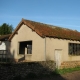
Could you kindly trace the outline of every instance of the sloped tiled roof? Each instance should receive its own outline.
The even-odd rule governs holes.
[[[29,20],[22,19],[22,20],[16,28],[12,35],[10,36],[9,40],[13,39],[12,38],[21,26],[23,24],[27,25],[27,26],[37,33],[39,35],[42,37],[46,37],[44,36],[49,37],[50,37],[62,39],[75,40],[80,41],[80,32],[68,29],[55,26],[42,23]],[[25,31],[25,30],[24,29],[24,31]]]
[[[8,35],[1,35],[0,37],[0,41],[7,40],[8,40],[11,34],[6,34]]]

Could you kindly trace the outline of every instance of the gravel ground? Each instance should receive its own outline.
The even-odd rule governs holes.
[[[68,73],[61,76],[65,79],[63,80],[80,80],[80,71],[74,71],[76,72]]]

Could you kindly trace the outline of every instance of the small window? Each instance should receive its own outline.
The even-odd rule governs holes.
[[[69,55],[80,55],[80,44],[74,43],[69,43]]]
[[[32,54],[32,41],[23,41],[25,42],[20,42],[19,45],[19,54]],[[25,49],[26,47],[27,49],[27,53],[24,52],[26,52]]]

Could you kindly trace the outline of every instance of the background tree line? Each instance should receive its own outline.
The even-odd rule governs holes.
[[[14,30],[12,25],[6,24],[8,23],[2,23],[4,24],[0,25],[0,35],[2,35],[11,34],[13,31]]]

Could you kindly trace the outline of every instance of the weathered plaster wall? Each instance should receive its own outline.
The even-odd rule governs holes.
[[[80,42],[79,41],[75,41],[62,39],[58,39],[54,38],[56,39],[52,38],[46,38],[46,59],[49,60],[47,59],[52,60],[54,60],[55,56],[55,50],[62,50],[62,51],[61,55],[62,53],[61,58],[62,63],[64,61],[73,61],[80,60],[80,56],[70,56],[69,53],[69,45],[67,44],[72,43],[76,43],[80,44]]]
[[[33,30],[31,29],[25,25],[22,25],[20,29],[19,29],[17,33],[19,34],[14,34],[16,35],[12,38],[11,43],[11,54],[14,55],[15,59],[18,59],[22,57],[23,56],[25,55],[20,55],[19,52],[19,42],[25,41],[29,41],[32,40],[32,54],[28,54],[30,55],[26,54],[26,58],[25,59],[29,61],[44,61],[45,60],[44,56],[45,58],[45,51],[44,46],[45,48],[45,42],[44,38],[41,38],[35,31],[31,31]]]

